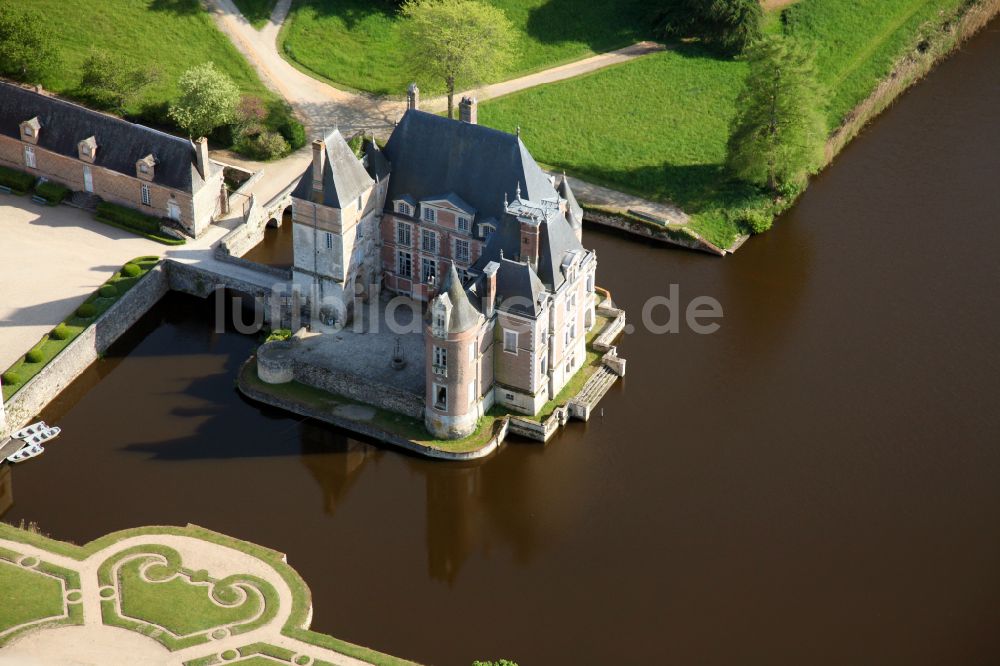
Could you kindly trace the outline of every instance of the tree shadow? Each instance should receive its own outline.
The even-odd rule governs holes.
[[[619,0],[615,2],[581,2],[577,0],[550,0],[536,8],[529,10],[526,23],[526,32],[541,43],[582,42],[596,52],[611,50],[632,43],[652,38],[652,22],[647,0]]]
[[[198,0],[151,0],[148,6],[150,10],[168,12],[177,15],[189,15],[200,14],[203,10]]]

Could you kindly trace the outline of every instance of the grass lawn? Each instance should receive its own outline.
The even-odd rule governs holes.
[[[266,24],[276,4],[276,0],[234,0],[234,3],[246,19],[258,30]]]
[[[45,88],[74,97],[79,84],[81,65],[95,46],[117,53],[123,53],[136,62],[154,65],[161,70],[160,80],[146,89],[141,98],[127,110],[130,116],[141,117],[144,121],[165,123],[166,104],[177,95],[176,82],[181,73],[192,66],[211,60],[232,78],[243,92],[257,95],[269,100],[275,98],[263,85],[251,67],[223,34],[216,29],[209,15],[196,0],[31,0],[30,5],[38,10],[52,29],[50,35],[59,53],[60,63],[42,80]]]
[[[745,63],[715,57],[691,45],[678,45],[672,50],[584,76],[485,102],[480,107],[480,122],[509,132],[520,125],[523,139],[538,161],[563,169],[589,181],[679,205],[693,217],[692,227],[719,246],[727,247],[741,231],[725,212],[758,201],[757,189],[729,179],[723,169],[729,122],[735,111],[734,102],[746,73]],[[869,94],[879,79],[887,75],[895,61],[916,43],[921,27],[941,12],[956,8],[963,0],[803,0],[787,9],[787,26],[769,17],[768,31],[783,29],[808,42],[817,56],[822,82],[830,88],[828,115],[831,131],[846,113]]]
[[[3,401],[6,401],[41,370],[125,293],[133,287],[160,260],[157,256],[135,258],[130,262],[138,266],[140,270],[136,276],[126,276],[120,271],[116,272],[102,287],[109,285],[114,287],[115,295],[102,297],[100,288],[92,295],[69,317],[58,328],[65,332],[62,340],[52,334],[46,336],[28,352],[37,351],[41,352],[42,359],[37,362],[28,361],[27,355],[16,362],[3,373],[4,378],[2,390]],[[87,305],[93,308],[92,316],[80,316],[80,309]]]
[[[0,597],[3,601],[0,605],[0,632],[33,620],[62,615],[64,608],[62,587],[57,580],[0,559]]]
[[[248,621],[261,611],[261,600],[251,593],[243,604],[231,607],[218,606],[211,599],[209,586],[191,584],[185,576],[178,576],[168,581],[151,583],[141,578],[139,570],[143,564],[143,560],[133,560],[123,565],[119,571],[122,611],[124,615],[159,625],[179,636],[184,636],[210,630],[220,626]]]
[[[293,6],[279,39],[286,57],[313,73],[343,87],[383,94],[403,95],[409,81],[416,79],[425,95],[443,92],[442,82],[415,78],[407,65],[406,45],[399,37],[399,21],[390,3],[370,0],[298,0]],[[624,46],[649,37],[646,20],[648,11],[644,0],[619,0],[612,2],[593,0],[488,0],[503,9],[519,33],[519,52],[513,63],[498,81]]]

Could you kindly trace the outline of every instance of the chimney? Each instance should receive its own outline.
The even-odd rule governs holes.
[[[407,93],[407,110],[419,110],[419,89],[414,81],[409,85]]]
[[[537,269],[538,264],[540,224],[538,220],[532,219],[527,217],[519,216],[521,241],[520,248],[520,260],[528,262],[532,267]]]
[[[485,316],[490,319],[495,309],[497,289],[497,274],[500,264],[496,262],[490,261],[484,269],[484,281],[485,287],[482,299],[482,308]]]
[[[197,168],[203,179],[208,179],[209,159],[209,152],[207,140],[205,137],[200,137],[194,142],[196,151]]]
[[[321,139],[315,139],[312,144],[312,183],[314,192],[321,192],[323,188],[323,175],[325,164],[325,142]]]
[[[473,124],[478,124],[478,105],[476,97],[462,97],[459,104],[459,120],[466,123]]]

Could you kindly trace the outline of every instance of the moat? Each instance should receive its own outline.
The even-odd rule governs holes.
[[[1000,361],[994,349],[1000,322],[992,294],[1000,280],[997,258],[1000,158],[1000,95],[993,64],[1000,61],[1000,25],[995,21],[850,145],[775,228],[725,260],[648,245],[588,227],[584,241],[599,252],[603,284],[637,324],[645,301],[678,283],[683,300],[711,295],[726,308],[720,332],[654,336],[641,328],[621,340],[621,351],[633,360],[628,378],[606,394],[602,415],[564,428],[546,446],[512,441],[484,463],[443,464],[371,446],[325,427],[242,401],[233,386],[236,371],[257,343],[255,336],[213,332],[212,304],[171,294],[41,416],[65,430],[44,458],[13,470],[14,503],[4,521],[34,521],[54,537],[84,542],[113,530],[145,524],[199,524],[284,551],[314,591],[314,629],[429,664],[469,664],[473,658],[504,656],[528,664],[697,663],[924,664],[985,662],[1000,651],[1000,531],[1000,418],[994,406],[1000,391]]]

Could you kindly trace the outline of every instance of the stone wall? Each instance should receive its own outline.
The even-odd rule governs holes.
[[[346,372],[323,368],[296,361],[294,365],[294,376],[299,382],[383,409],[406,415],[412,418],[423,419],[424,401],[422,396],[415,395],[388,385],[373,382]]]
[[[689,249],[701,251],[721,256],[727,255],[727,250],[720,248],[706,240],[690,229],[672,229],[666,228],[658,229],[654,224],[614,212],[587,207],[584,211],[584,220],[593,223],[618,229],[634,235],[640,236]]]
[[[34,377],[12,396],[6,407],[8,414],[8,426],[11,431],[19,429],[31,421],[43,408],[107,350],[109,346],[131,327],[154,305],[165,295],[168,289],[167,270],[162,262],[155,267],[54,358]]]

